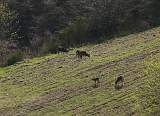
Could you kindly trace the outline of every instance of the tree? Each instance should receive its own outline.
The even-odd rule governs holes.
[[[17,14],[9,9],[8,5],[5,3],[0,2],[0,39],[6,39],[4,40],[15,39],[17,36],[17,30],[14,30],[15,25],[17,24],[17,19],[16,21],[17,15]]]

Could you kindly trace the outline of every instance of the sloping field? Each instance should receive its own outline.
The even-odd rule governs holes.
[[[113,116],[120,115],[124,116],[137,115],[139,114],[134,110],[136,103],[135,97],[137,92],[144,85],[146,80],[152,79],[149,72],[148,64],[151,64],[154,59],[159,60],[156,62],[160,62],[159,57],[160,59],[160,27],[142,33],[136,34],[132,34],[128,36],[114,39],[105,43],[100,44],[96,45],[89,45],[79,49],[85,50],[91,54],[91,58],[87,58],[80,59],[76,58],[75,53],[76,49],[71,51],[67,54],[62,54],[50,55],[43,57],[35,58],[31,60],[27,60],[10,67],[0,69],[0,116],[52,116],[67,115],[65,116],[76,115],[84,116],[87,115],[92,115]],[[125,82],[124,87],[120,90],[115,90],[114,86],[115,78],[120,74],[124,75]],[[93,87],[94,83],[91,79],[99,75],[100,81],[100,85],[97,89]]]

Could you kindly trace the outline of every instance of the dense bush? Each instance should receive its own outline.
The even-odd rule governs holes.
[[[76,17],[68,26],[58,32],[58,36],[59,40],[62,44],[63,46],[67,47],[71,46],[75,46],[79,44],[81,44],[87,41],[86,39],[88,35],[89,30],[88,26],[89,28],[89,24],[87,18],[83,17]]]
[[[61,32],[60,36],[57,40],[63,44],[66,39],[66,46],[73,46],[80,43],[89,41],[85,39],[92,38],[93,42],[97,38],[114,34],[120,31],[125,29],[132,30],[143,27],[143,23],[145,22],[150,24],[157,21],[159,16],[158,9],[159,11],[160,2],[157,0],[152,1],[148,0],[130,0],[126,2],[125,0],[101,0],[97,1],[87,0],[80,0],[75,2],[74,0],[47,0],[49,1],[41,0],[6,0],[9,4],[9,8],[13,11],[17,13],[18,19],[18,27],[17,25],[18,30],[16,30],[18,36],[18,40],[22,46],[26,45],[30,45],[30,40],[34,39],[35,35],[42,36],[47,32],[53,33],[53,37],[56,31]]]
[[[56,40],[52,39],[50,40],[49,40],[44,43],[43,44],[40,51],[41,51],[41,54],[53,53],[57,53],[57,49],[59,45]]]
[[[17,62],[21,61],[23,58],[23,53],[21,51],[17,51],[9,57],[7,61],[7,65],[6,63],[7,66],[15,64]]]

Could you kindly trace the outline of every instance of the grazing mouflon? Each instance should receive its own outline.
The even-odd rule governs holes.
[[[89,55],[86,51],[82,51],[78,50],[76,51],[76,55],[78,58],[82,58],[84,56],[90,57],[90,53]]]

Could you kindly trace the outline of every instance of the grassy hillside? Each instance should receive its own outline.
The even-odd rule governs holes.
[[[133,34],[119,38],[97,45],[89,45],[78,49],[84,49],[91,54],[91,58],[86,58],[80,59],[76,58],[75,53],[76,49],[71,51],[67,54],[52,54],[44,57],[40,57],[24,61],[12,66],[4,68],[0,68],[0,114],[3,116],[21,116],[25,115],[30,116],[53,116],[64,115],[68,116],[73,115],[109,115],[114,116],[119,114],[122,115],[139,115],[138,107],[137,104],[142,100],[137,98],[137,93],[140,93],[142,88],[146,85],[146,81],[151,80],[156,77],[151,75],[155,72],[153,67],[155,62],[157,63],[155,70],[160,69],[160,48],[160,27],[148,31],[137,34]],[[125,79],[125,84],[122,90],[115,90],[114,85],[115,79],[121,73]],[[91,79],[98,75],[100,75],[100,87],[96,88],[93,88],[94,83]],[[159,76],[157,72],[156,74],[157,78]]]

